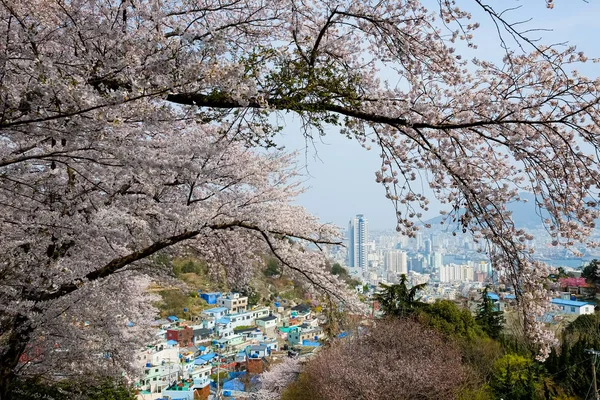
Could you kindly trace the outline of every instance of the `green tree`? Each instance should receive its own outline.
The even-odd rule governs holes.
[[[486,334],[492,338],[497,339],[499,338],[503,328],[504,322],[503,313],[497,309],[490,297],[488,295],[488,286],[486,286],[482,293],[482,298],[475,319],[476,321],[481,327]]]
[[[259,291],[258,291],[253,287],[247,287],[239,291],[241,294],[248,297],[248,306],[251,307],[258,305],[260,302],[261,295]]]
[[[281,267],[279,262],[276,258],[272,257],[269,257],[266,262],[266,267],[263,271],[263,274],[267,277],[279,277],[281,274]]]
[[[550,275],[549,278],[551,281],[556,282],[561,278],[566,278],[571,276],[565,271],[566,270],[562,267],[558,267],[556,273]]]
[[[203,264],[198,262],[188,261],[188,262],[184,264],[181,268],[181,272],[184,273],[194,273],[199,275],[203,274],[204,269],[204,265]]]
[[[331,268],[331,273],[334,275],[338,275],[343,276],[348,275],[348,273],[346,269],[342,267],[339,263],[334,263],[332,267]]]
[[[422,322],[426,324],[449,337],[457,339],[466,339],[470,340],[479,337],[484,336],[482,328],[477,323],[469,310],[459,308],[456,304],[449,300],[439,300],[432,304],[428,304],[421,308],[419,318]]]
[[[600,263],[598,260],[594,259],[587,264],[583,269],[582,273],[582,277],[584,277],[588,283],[591,283],[596,285],[600,284],[600,277],[599,273]]]
[[[427,284],[416,285],[410,288],[408,287],[406,274],[402,274],[399,284],[390,285],[380,284],[381,290],[374,295],[375,300],[379,302],[382,310],[386,315],[399,317],[413,314],[420,309],[424,305],[417,296],[419,291],[423,290]]]
[[[532,360],[520,355],[514,354],[508,354],[498,359],[494,364],[492,379],[490,385],[497,399],[524,400],[536,399],[537,372],[537,368]]]
[[[592,361],[592,356],[585,350],[591,348],[600,349],[600,314],[592,314],[590,315],[581,315],[577,319],[567,326],[563,332],[560,350],[558,351],[554,349],[551,353],[546,363],[548,371],[555,376],[556,381],[570,394],[585,398],[591,384],[592,375],[590,369]],[[600,376],[600,366],[597,365],[597,375]]]

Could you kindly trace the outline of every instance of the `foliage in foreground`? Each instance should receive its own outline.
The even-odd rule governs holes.
[[[300,379],[287,390],[281,398],[287,400],[305,398],[308,392],[314,400],[363,398],[394,399],[455,399],[465,379],[466,371],[460,360],[460,352],[457,346],[447,341],[438,333],[412,320],[385,319],[379,321],[363,333],[335,343],[320,352],[306,367]]]
[[[536,349],[521,345],[521,341],[501,333],[497,338],[489,337],[488,318],[474,318],[468,310],[459,308],[454,302],[443,300],[430,304],[421,304],[410,319],[388,318],[376,321],[363,336],[356,337],[358,331],[354,331],[352,339],[340,339],[309,363],[297,380],[286,389],[282,398],[290,400],[302,399],[309,394],[311,399],[328,400],[337,399],[339,393],[350,398],[395,398],[394,390],[405,390],[409,399],[417,393],[410,394],[410,387],[420,387],[419,398],[444,398],[445,394],[430,392],[429,387],[420,382],[410,381],[413,377],[407,370],[418,371],[436,383],[440,377],[420,367],[424,363],[411,353],[417,346],[433,346],[457,363],[462,375],[453,377],[457,384],[449,398],[464,400],[494,400],[498,399],[525,400],[571,400],[585,397],[580,388],[584,386],[589,389],[589,363],[575,362],[578,367],[572,366],[567,359],[556,363],[553,354],[546,364],[535,360]],[[565,335],[570,335],[570,342],[576,341],[575,336],[586,342],[600,331],[597,318],[582,316],[567,328]],[[411,335],[414,330],[434,331],[434,336],[442,339],[443,345],[435,340],[425,345]],[[394,334],[387,327],[391,323],[399,323],[403,330]],[[479,316],[486,307],[487,296],[480,301]],[[409,357],[418,365],[402,364],[402,357]],[[568,382],[569,375],[579,380],[578,386]],[[395,376],[396,380],[392,386],[386,378],[389,374]],[[562,355],[569,354],[569,348],[563,344]],[[396,354],[395,349],[402,346],[403,355]],[[425,335],[421,335],[420,340],[432,340]],[[491,324],[495,327],[498,320],[493,318]],[[392,350],[389,354],[385,351],[389,346]],[[453,350],[448,350],[444,345],[450,345]],[[584,345],[579,343],[576,352]],[[552,363],[561,365],[560,369]]]
[[[582,315],[572,322],[564,329],[560,347],[554,348],[549,358],[545,364],[549,372],[551,372],[557,381],[567,392],[582,398],[586,397],[592,382],[592,370],[593,356],[585,351],[588,349],[600,349],[600,314],[596,313],[591,315]],[[596,363],[596,374],[600,377],[600,364]]]
[[[44,399],[51,400],[137,400],[134,390],[118,379],[101,378],[97,380],[90,379],[86,381],[66,380],[55,382],[40,380],[19,380],[14,382],[9,389],[9,394],[13,400],[19,400]]]

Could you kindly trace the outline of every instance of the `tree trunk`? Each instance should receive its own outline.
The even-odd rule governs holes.
[[[15,370],[30,340],[33,327],[29,318],[19,313],[12,321],[5,333],[7,337],[6,341],[3,345],[4,349],[0,355],[0,400],[10,400],[12,397],[9,392],[9,388],[14,382],[16,377]]]

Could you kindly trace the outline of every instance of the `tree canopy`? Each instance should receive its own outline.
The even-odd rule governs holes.
[[[599,271],[600,263],[598,260],[594,259],[587,264],[583,269],[581,276],[586,279],[587,282],[596,285],[600,283],[600,269]]]
[[[374,299],[378,301],[384,314],[391,317],[406,317],[415,313],[425,304],[420,301],[420,297],[418,297],[419,291],[423,290],[427,284],[416,285],[409,288],[407,284],[407,278],[405,274],[402,274],[399,283],[390,285],[380,284],[380,290],[374,294]]]
[[[520,200],[519,190],[531,191],[555,245],[569,247],[577,241],[586,242],[598,215],[596,195],[600,176],[595,152],[599,149],[600,83],[573,70],[588,58],[574,47],[546,46],[530,39],[514,18],[482,1],[440,1],[429,11],[420,0],[345,1],[235,0],[29,1],[5,0],[0,4],[0,141],[0,230],[2,237],[0,264],[0,389],[18,373],[35,375],[51,368],[103,368],[101,353],[120,365],[129,363],[124,341],[144,338],[141,329],[152,314],[143,286],[158,273],[144,260],[159,251],[186,243],[194,246],[211,267],[224,266],[231,284],[245,285],[257,249],[273,253],[284,267],[340,301],[350,299],[327,269],[320,251],[305,251],[304,241],[320,246],[340,243],[339,232],[289,203],[299,191],[292,156],[274,150],[281,119],[290,112],[300,116],[306,137],[333,125],[368,148],[375,145],[383,160],[376,176],[395,206],[399,232],[414,237],[418,220],[431,201],[413,183],[423,170],[434,196],[454,210],[447,216],[484,243],[494,265],[516,289],[530,339],[547,344],[553,339],[538,322],[547,298],[544,283],[551,269],[534,259],[530,233],[516,228],[506,204]],[[500,62],[462,58],[461,49],[474,48],[480,22],[472,20],[472,10],[480,10],[497,28],[504,55]],[[125,330],[128,319],[141,322]],[[271,148],[269,152],[253,150],[256,146]]]
[[[460,351],[454,343],[444,339],[442,335],[410,319],[389,318],[376,321],[376,325],[365,330],[365,334],[355,335],[336,342],[322,351],[306,365],[297,383],[290,386],[283,394],[282,399],[302,399],[309,398],[317,400],[338,399],[455,399],[467,377],[466,367],[461,363]]]

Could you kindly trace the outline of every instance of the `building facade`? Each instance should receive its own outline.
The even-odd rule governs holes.
[[[388,250],[385,254],[384,264],[386,271],[394,273],[398,275],[404,274],[408,274],[407,253],[400,250]]]
[[[572,300],[568,300],[557,298],[555,298],[550,301],[555,306],[556,306],[560,313],[567,314],[574,314],[578,315],[589,314],[593,314],[595,308],[593,304],[586,302]]]
[[[349,222],[348,233],[349,244],[348,249],[348,258],[347,263],[350,268],[354,268],[367,269],[368,265],[368,221],[362,214],[358,214]]]
[[[248,301],[248,297],[242,296],[238,293],[229,293],[231,294],[224,295],[220,297],[216,300],[218,306],[226,308],[229,310],[229,313],[238,313],[243,312],[247,310]]]

